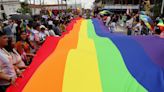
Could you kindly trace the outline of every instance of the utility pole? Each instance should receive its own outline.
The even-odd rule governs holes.
[[[0,3],[0,7],[1,5],[0,9],[0,13],[1,15],[0,16],[3,17],[2,13],[3,15],[2,11],[4,10],[2,9],[3,5],[3,1],[1,0]]]
[[[67,0],[65,0],[66,4],[66,9],[68,9],[68,5]]]
[[[154,0],[153,4],[154,2],[153,11],[153,17],[155,14],[155,10],[156,4],[156,0]]]
[[[43,6],[45,4],[45,0],[43,0],[42,2]]]
[[[77,4],[76,0],[75,1],[75,7],[77,10]]]
[[[29,0],[29,4],[32,4],[31,0]]]
[[[63,0],[61,0],[61,10],[63,10]]]
[[[42,0],[40,0],[40,5],[42,5]]]
[[[57,0],[58,4],[58,11],[59,9],[59,0]]]
[[[36,3],[35,0],[34,1],[34,15],[36,11],[35,6]]]
[[[123,0],[121,0],[121,13],[123,13]]]
[[[161,14],[163,14],[164,6],[164,0],[162,0],[162,5],[161,10]]]

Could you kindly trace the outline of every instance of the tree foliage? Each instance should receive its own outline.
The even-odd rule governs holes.
[[[25,14],[30,13],[31,15],[31,8],[30,10],[29,5],[25,2],[21,2],[21,8],[20,8],[16,11],[19,13]]]

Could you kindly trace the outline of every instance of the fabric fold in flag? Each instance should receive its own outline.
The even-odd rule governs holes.
[[[156,45],[151,46],[156,46],[164,42],[163,39],[158,38],[153,36],[143,37],[131,37],[119,34],[111,34],[101,21],[97,19],[88,19],[76,18],[71,21],[66,28],[67,32],[65,32],[63,37],[58,38],[52,37],[48,37],[44,44],[37,53],[32,63],[27,70],[23,73],[24,77],[22,78],[18,78],[16,82],[17,86],[10,86],[6,92],[164,92],[164,77],[163,57],[158,56],[164,56],[163,52],[164,48],[160,48],[155,51],[150,47],[153,43],[149,40],[147,38],[151,39]]]
[[[98,62],[96,52],[96,47],[95,49],[93,40],[88,38],[87,31],[87,20],[84,20],[82,23],[79,34],[78,43],[77,48],[72,50],[69,52],[66,64],[65,72],[64,76],[63,87],[63,91],[61,92],[103,92],[102,90],[101,83],[99,75],[98,66]]]

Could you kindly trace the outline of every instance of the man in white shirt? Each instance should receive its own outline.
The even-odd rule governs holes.
[[[127,20],[126,24],[128,31],[127,30],[127,35],[131,35],[132,34],[132,30],[134,18],[132,16],[131,19]]]
[[[44,25],[41,25],[40,27],[39,38],[41,42],[44,42],[45,41],[47,36],[45,32],[46,28]]]
[[[8,54],[6,53],[5,52],[3,49],[8,43],[8,40],[7,35],[4,34],[6,33],[0,32],[0,92],[5,92],[8,86],[9,88],[9,85],[14,84],[16,79],[16,73],[14,67],[14,66],[11,60],[12,60]]]

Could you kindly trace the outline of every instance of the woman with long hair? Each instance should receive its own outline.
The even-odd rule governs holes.
[[[13,65],[19,69],[22,70],[26,69],[27,67],[23,61],[20,55],[16,50],[14,47],[14,42],[12,38],[9,38],[8,43],[8,44],[5,48],[5,49],[7,52],[8,53],[12,56]]]
[[[35,55],[31,53],[31,47],[30,49],[31,46],[29,41],[27,37],[27,33],[23,31],[20,33],[20,39],[15,45],[15,47],[18,52],[21,56],[23,61],[24,61],[26,65],[29,65],[31,61],[33,56]]]

